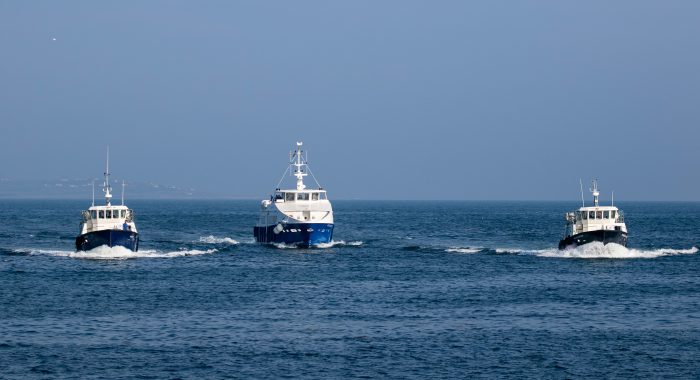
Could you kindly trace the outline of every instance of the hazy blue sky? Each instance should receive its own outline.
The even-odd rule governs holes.
[[[700,1],[356,1],[148,1],[112,2],[0,1],[0,177],[17,179],[72,178],[102,175],[105,146],[111,144],[113,177],[136,181],[154,181],[198,189],[203,193],[230,197],[263,198],[271,192],[286,166],[287,154],[297,140],[305,141],[314,173],[335,199],[578,199],[578,178],[599,177],[604,195],[614,188],[618,200],[700,200]]]

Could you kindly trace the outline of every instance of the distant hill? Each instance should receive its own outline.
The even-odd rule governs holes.
[[[55,180],[17,180],[0,178],[0,198],[22,198],[49,199],[53,198],[68,199],[90,199],[92,195],[92,180],[83,178],[69,179],[64,178]],[[152,198],[192,198],[207,197],[207,194],[202,194],[191,188],[183,188],[175,186],[150,182],[127,182],[125,193],[127,199]],[[112,184],[113,199],[121,199],[122,183],[115,180]],[[103,198],[102,181],[95,181],[95,198]]]

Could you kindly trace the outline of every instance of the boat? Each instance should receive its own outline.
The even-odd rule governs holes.
[[[273,194],[267,199],[262,201],[259,219],[254,228],[254,235],[256,242],[267,244],[281,244],[300,247],[310,247],[332,242],[334,226],[332,205],[328,199],[326,190],[321,187],[308,166],[308,155],[302,149],[303,142],[297,142],[296,149],[290,153],[290,162]],[[296,178],[296,188],[283,190],[278,188],[288,173]],[[305,186],[303,178],[310,174],[316,183],[317,188],[311,189]]]
[[[80,227],[80,233],[76,238],[76,251],[88,251],[101,246],[113,247],[120,246],[136,252],[139,246],[139,235],[134,220],[134,212],[124,205],[124,182],[122,182],[122,192],[121,205],[111,205],[112,196],[109,175],[109,152],[108,150],[106,170],[104,174],[103,190],[105,195],[105,205],[95,205],[94,182],[93,183],[93,195],[92,206],[87,210],[82,211],[82,221]]]
[[[568,248],[583,245],[592,242],[601,242],[605,244],[613,243],[626,246],[628,239],[628,234],[623,212],[614,206],[614,197],[610,206],[600,206],[598,184],[597,180],[593,180],[591,189],[590,190],[593,196],[593,206],[586,207],[583,198],[583,188],[581,185],[582,207],[573,212],[569,212],[565,214],[566,226],[564,237],[560,241],[558,246],[560,250]]]

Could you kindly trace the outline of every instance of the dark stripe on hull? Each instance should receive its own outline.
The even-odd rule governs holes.
[[[278,225],[274,225],[263,227],[254,226],[254,236],[257,242],[262,243],[279,243],[299,246],[300,247],[307,247],[325,243],[329,243],[332,239],[334,225],[323,223],[300,223],[296,224],[279,224],[284,228],[279,233],[275,233],[275,227]]]
[[[615,243],[624,246],[628,245],[627,244],[628,237],[626,232],[613,230],[598,230],[594,231],[590,231],[567,237],[559,242],[559,250],[564,249],[571,246],[575,247],[596,241],[601,242],[604,244]]]
[[[76,238],[76,251],[88,251],[103,245],[111,247],[117,246],[121,246],[135,252],[138,251],[139,239],[138,233],[132,231],[116,230],[102,230],[80,235]]]

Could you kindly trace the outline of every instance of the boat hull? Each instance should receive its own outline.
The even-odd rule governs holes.
[[[308,247],[331,242],[333,233],[334,225],[326,223],[293,223],[281,224],[254,227],[254,236],[257,242],[262,243],[272,243],[289,245],[293,245],[301,247]]]
[[[568,236],[559,242],[559,249],[561,250],[570,247],[574,247],[586,244],[592,242],[601,242],[604,244],[613,243],[625,246],[627,245],[628,236],[626,232],[614,230],[598,230],[581,233],[572,236]]]
[[[110,247],[121,246],[135,252],[138,251],[139,239],[138,233],[132,231],[118,230],[101,230],[79,235],[76,239],[76,251],[88,251],[101,246],[108,246]]]

